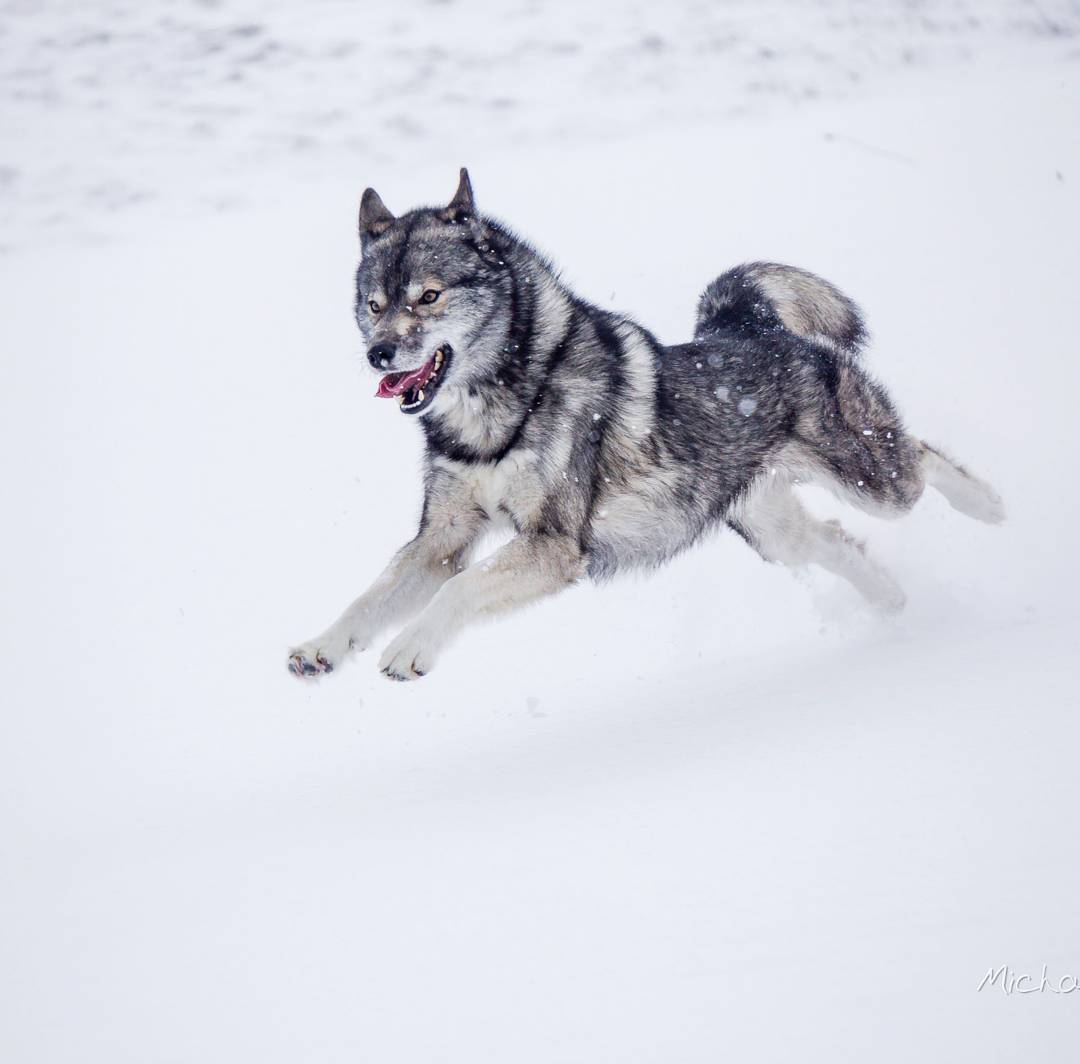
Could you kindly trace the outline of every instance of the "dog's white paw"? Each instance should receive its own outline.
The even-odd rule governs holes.
[[[906,604],[906,593],[887,570],[866,558],[865,568],[859,575],[856,585],[870,605],[878,612],[885,615],[894,615],[902,612]]]
[[[886,575],[869,598],[872,605],[879,612],[886,615],[896,615],[903,611],[907,602],[906,593],[890,576]]]
[[[395,638],[384,651],[379,662],[379,670],[390,679],[397,681],[409,681],[424,677],[434,666],[439,648],[437,641],[419,627],[411,627],[406,629]]]
[[[347,655],[353,644],[348,635],[329,632],[322,636],[293,648],[289,652],[287,667],[292,674],[302,678],[317,678],[333,671]]]
[[[988,485],[980,482],[981,491],[976,498],[969,503],[968,513],[977,519],[989,524],[1000,525],[1006,520],[1006,509],[1002,497],[992,488]]]

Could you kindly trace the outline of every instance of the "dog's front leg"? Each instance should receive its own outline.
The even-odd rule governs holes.
[[[400,550],[369,589],[356,599],[328,629],[317,637],[289,650],[289,671],[301,676],[315,676],[331,672],[352,649],[364,650],[378,632],[396,621],[409,616],[424,605],[451,574],[452,559],[446,554],[436,559],[422,534]]]
[[[351,650],[364,650],[378,634],[394,623],[408,618],[421,609],[442,586],[460,570],[482,525],[481,515],[467,508],[435,507],[428,505],[419,534],[396,554],[373,585],[350,605],[332,626],[319,636],[289,650],[288,669],[297,676],[312,677],[331,672]]]
[[[429,673],[442,649],[466,626],[479,618],[499,615],[555,593],[576,581],[585,572],[585,564],[576,540],[563,535],[526,531],[490,556],[449,579],[435,595],[427,607],[385,650],[379,662],[380,670],[393,680],[411,680]]]

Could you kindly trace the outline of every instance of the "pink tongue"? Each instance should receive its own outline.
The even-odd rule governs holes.
[[[397,373],[389,373],[382,378],[375,396],[387,398],[400,396],[410,389],[427,380],[434,367],[434,358],[416,370]]]

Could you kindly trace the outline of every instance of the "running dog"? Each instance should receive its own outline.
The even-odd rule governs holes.
[[[425,436],[424,499],[418,534],[398,552],[372,586],[322,635],[289,651],[288,668],[305,679],[330,672],[390,627],[408,622],[383,652],[378,667],[392,680],[413,680],[431,671],[444,647],[470,623],[532,603],[587,577],[600,582],[623,570],[657,567],[721,524],[733,529],[766,560],[796,567],[815,563],[846,579],[873,605],[890,612],[904,605],[901,588],[837,522],[815,520],[791,490],[797,483],[822,485],[863,511],[889,517],[909,512],[929,484],[963,514],[992,524],[1004,520],[1003,504],[994,489],[906,430],[887,395],[859,364],[866,333],[858,307],[831,284],[805,270],[766,262],[736,266],[712,282],[700,297],[693,342],[667,347],[629,318],[598,308],[570,291],[547,259],[501,224],[478,213],[468,173],[463,169],[456,194],[445,208],[419,208],[395,218],[372,188],[363,193],[359,218],[361,260],[356,277],[356,315],[381,397],[396,401],[403,415],[417,420]],[[516,535],[487,558],[470,565],[471,550],[491,524],[509,522]]]

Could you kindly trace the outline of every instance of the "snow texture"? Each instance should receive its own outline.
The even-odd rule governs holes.
[[[1080,976],[1077,493],[1075,289],[1080,278],[1080,16],[1074,3],[570,3],[65,3],[0,2],[0,352],[0,438],[6,493],[0,578],[6,670],[0,769],[0,1059],[19,1064],[187,1062],[457,1062],[1066,1061],[1076,1050],[1080,996],[977,990],[990,967]],[[422,683],[390,685],[374,669],[381,645],[313,686],[287,675],[285,648],[326,626],[412,532],[419,505],[417,426],[372,397],[350,307],[358,193],[373,183],[392,210],[450,198],[460,164],[469,165],[479,202],[553,254],[582,293],[635,315],[669,343],[687,339],[699,290],[724,267],[753,258],[792,262],[826,276],[862,303],[875,337],[866,362],[888,385],[913,428],[1001,490],[1010,518],[1000,529],[972,523],[929,494],[903,522],[879,523],[808,491],[815,513],[843,518],[907,589],[907,612],[883,622],[826,573],[791,574],[763,563],[734,535],[719,536],[649,579],[582,588],[463,638]]]

